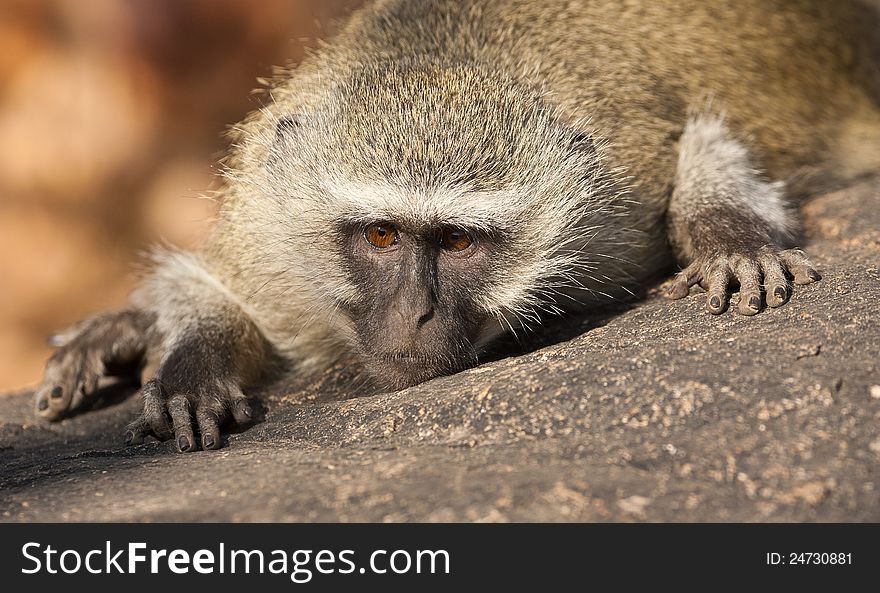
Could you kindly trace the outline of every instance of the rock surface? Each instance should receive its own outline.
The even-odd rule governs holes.
[[[12,521],[880,521],[880,272],[880,182],[872,179],[815,200],[804,207],[810,253],[825,277],[819,284],[797,288],[789,305],[748,319],[732,312],[716,317],[706,314],[699,289],[684,301],[670,302],[655,294],[629,308],[605,314],[582,325],[555,328],[572,339],[398,392],[358,397],[359,390],[336,370],[306,385],[293,382],[266,390],[264,422],[231,436],[222,451],[177,455],[171,442],[122,447],[121,430],[138,408],[137,398],[53,425],[34,421],[29,392],[0,398],[0,519]]]

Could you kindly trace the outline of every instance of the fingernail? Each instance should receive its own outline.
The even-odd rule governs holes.
[[[721,302],[720,303],[720,298],[716,296],[715,296],[711,298],[710,302],[710,306],[713,308],[720,308]]]
[[[749,300],[749,307],[754,310],[758,310],[760,307],[760,299],[756,296],[752,296]]]
[[[210,435],[205,435],[203,438],[203,443],[205,448],[208,449],[213,447],[214,445],[214,440],[213,436],[209,434]]]
[[[39,400],[37,405],[39,410],[42,411],[48,408],[48,402],[46,399],[43,399]]]
[[[786,291],[783,286],[778,286],[774,289],[774,293],[775,297],[781,300],[785,298],[786,296]]]
[[[50,394],[50,398],[56,399],[60,398],[63,394],[63,388],[60,386],[55,386],[52,390]]]
[[[180,450],[185,452],[185,451],[189,450],[190,446],[190,443],[186,436],[180,436],[178,440],[178,446]]]

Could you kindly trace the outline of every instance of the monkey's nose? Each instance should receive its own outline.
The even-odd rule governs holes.
[[[417,307],[414,303],[397,303],[387,312],[386,321],[388,332],[399,340],[416,342],[435,318],[436,310],[432,303],[424,303]]]
[[[420,316],[417,322],[417,328],[420,328],[434,317],[434,309],[435,308],[431,307],[428,312]]]

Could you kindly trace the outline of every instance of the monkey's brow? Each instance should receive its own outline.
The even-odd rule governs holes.
[[[336,180],[320,184],[325,194],[331,197],[335,211],[344,213],[341,219],[358,224],[366,224],[378,222],[393,222],[399,225],[414,228],[430,228],[440,226],[456,226],[476,232],[502,234],[529,206],[529,196],[536,194],[536,188],[515,188],[493,191],[470,191],[466,188],[454,188],[440,187],[428,189],[409,188],[383,183],[367,183],[345,180]]]
[[[334,230],[333,234],[342,241],[354,234],[359,234],[368,226],[374,224],[390,224],[408,233],[422,236],[427,238],[435,236],[444,229],[453,228],[467,233],[478,239],[499,242],[503,241],[510,234],[507,230],[494,227],[486,227],[474,228],[451,221],[444,221],[440,220],[411,222],[398,220],[392,217],[384,217],[373,219],[369,218],[365,219],[357,218],[343,217],[335,220],[332,225]]]
[[[390,210],[384,211],[357,213],[348,211],[334,219],[333,226],[337,228],[349,230],[354,227],[362,227],[374,224],[392,224],[401,229],[416,233],[428,232],[446,228],[457,228],[475,234],[498,237],[508,234],[507,225],[490,219],[476,220],[472,217],[448,216],[437,215],[425,216],[414,216],[409,212],[396,213]]]

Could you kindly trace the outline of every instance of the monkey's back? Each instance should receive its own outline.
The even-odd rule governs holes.
[[[571,123],[610,142],[609,158],[637,181],[644,196],[659,203],[669,192],[675,164],[675,143],[684,126],[689,109],[708,109],[725,113],[731,128],[757,151],[758,162],[771,178],[788,180],[824,163],[836,168],[847,163],[828,162],[858,136],[875,151],[880,144],[869,136],[880,128],[880,6],[861,0],[650,0],[425,0],[379,0],[356,12],[339,35],[301,65],[275,79],[272,91],[274,102],[241,125],[236,139],[245,147],[232,153],[230,163],[246,168],[263,162],[247,138],[264,134],[274,118],[303,111],[327,98],[326,83],[365,63],[475,63],[540,89]],[[870,166],[880,164],[880,156],[870,160]]]
[[[542,0],[434,0],[427,2],[386,0],[356,17],[341,38],[343,50],[359,60],[366,56],[408,61],[421,55],[484,63],[546,90],[549,101],[560,107],[576,125],[585,125],[615,145],[612,157],[618,159],[651,195],[667,195],[674,165],[674,144],[686,120],[687,110],[703,106],[725,113],[732,127],[758,149],[761,166],[774,178],[786,179],[826,158],[841,141],[841,127],[878,123],[880,23],[875,8],[857,0],[830,2],[826,0],[745,0],[710,2],[699,0]]]

